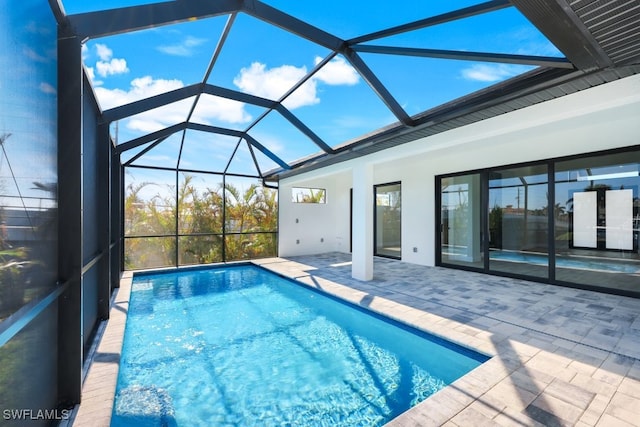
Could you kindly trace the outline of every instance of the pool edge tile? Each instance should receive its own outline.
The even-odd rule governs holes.
[[[108,322],[101,336],[96,338],[99,342],[95,351],[87,362],[89,367],[82,389],[82,400],[73,418],[72,427],[109,427],[115,396],[119,366],[132,282],[133,278],[133,272],[124,272],[121,276],[119,287],[112,296]]]

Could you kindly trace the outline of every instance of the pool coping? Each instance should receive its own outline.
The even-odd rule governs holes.
[[[256,265],[302,284],[488,356],[489,360],[427,399],[389,422],[386,426],[397,427],[437,425],[459,426],[470,425],[543,425],[525,414],[529,409],[542,410],[544,414],[536,414],[536,419],[547,417],[552,422],[569,425],[594,425],[603,420],[632,426],[634,422],[620,423],[636,413],[622,413],[616,418],[604,412],[620,387],[626,387],[634,399],[631,403],[640,403],[640,381],[627,377],[628,369],[623,375],[617,374],[610,359],[616,354],[587,346],[580,347],[583,357],[577,360],[552,349],[575,348],[574,343],[559,337],[533,335],[524,327],[487,318],[474,326],[457,321],[450,316],[443,316],[409,306],[311,274],[309,266],[284,258],[269,258],[250,262]],[[122,273],[120,288],[114,292],[109,320],[88,363],[90,367],[83,385],[82,404],[77,407],[67,425],[78,427],[88,426],[92,427],[109,426],[115,395],[118,371],[132,281],[134,272]],[[600,367],[608,364],[611,369],[602,385],[586,381],[582,387],[569,383],[568,374],[577,372],[591,375]],[[634,371],[640,369],[640,360],[635,358]],[[597,393],[592,392],[595,386],[600,388]],[[215,265],[235,265],[239,263]]]
[[[112,296],[108,320],[103,322],[98,329],[95,339],[95,343],[91,350],[85,363],[85,369],[81,404],[76,406],[70,419],[67,424],[69,426],[106,427],[110,426],[119,368],[119,363],[122,349],[132,283],[134,271],[125,271],[121,275],[119,288],[115,289]]]

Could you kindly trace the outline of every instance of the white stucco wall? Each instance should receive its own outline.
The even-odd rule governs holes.
[[[640,144],[640,76],[634,76],[487,120],[319,170],[284,179],[280,183],[280,229],[279,250],[281,256],[318,253],[333,251],[349,252],[349,193],[352,181],[352,168],[358,161],[373,164],[375,184],[402,181],[402,261],[433,266],[435,259],[435,176],[445,174],[552,158],[636,145]],[[323,205],[294,204],[290,202],[293,186],[325,188],[327,192],[327,203]]]
[[[349,220],[350,216],[349,203],[350,174],[334,173],[325,177],[308,180],[296,180],[289,183],[282,181],[279,187],[279,255],[284,256],[299,254],[309,254],[333,251],[349,252]],[[321,188],[326,190],[326,204],[295,203],[291,202],[292,187]]]

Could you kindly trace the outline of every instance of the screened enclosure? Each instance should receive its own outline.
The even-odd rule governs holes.
[[[243,260],[277,256],[277,190],[263,186],[257,178],[212,174],[129,167],[125,169],[124,231],[125,241],[124,269],[137,269]]]
[[[390,3],[384,0],[360,6],[338,1],[305,2],[221,0],[135,1],[25,0],[4,2],[0,20],[0,224],[0,402],[15,408],[63,410],[81,401],[84,364],[99,325],[109,317],[110,300],[124,270],[252,259],[278,255],[278,185],[282,179],[378,152],[629,77],[640,73],[640,20],[634,0],[591,7],[581,2],[522,0]],[[609,151],[601,156],[586,156],[441,176],[442,213],[441,254],[443,263],[491,272],[530,271],[563,284],[577,278],[586,288],[615,273],[626,279],[638,261],[638,158]],[[402,182],[402,205],[399,184],[379,188],[377,229],[379,246],[359,249],[395,258],[403,248],[401,219],[409,217],[414,184]],[[298,194],[300,203],[334,203],[324,190]],[[621,280],[606,291],[624,293],[634,284]],[[55,412],[33,424],[48,425],[66,413]],[[533,257],[517,265],[513,257]],[[591,265],[594,256],[605,264]]]
[[[55,408],[58,402],[57,378],[58,362],[56,355],[59,349],[58,304],[46,304],[42,310],[32,310],[40,303],[59,291],[58,262],[59,258],[58,237],[57,92],[56,21],[49,7],[40,0],[28,0],[3,7],[0,22],[3,34],[0,38],[0,64],[3,70],[0,74],[0,205],[0,398],[1,408]],[[28,325],[21,329],[16,329],[14,325],[19,321]],[[23,16],[29,16],[31,25],[24,26]],[[6,332],[13,327],[19,332],[14,335]],[[23,55],[27,48],[34,55]],[[54,357],[41,358],[44,353]]]

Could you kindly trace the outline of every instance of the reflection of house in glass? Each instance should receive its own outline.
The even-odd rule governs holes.
[[[597,249],[630,250],[637,249],[637,242],[634,237],[633,226],[634,210],[633,191],[629,189],[611,190],[604,187],[583,192],[577,192],[573,194],[572,229],[573,237],[572,246],[577,247]]]

